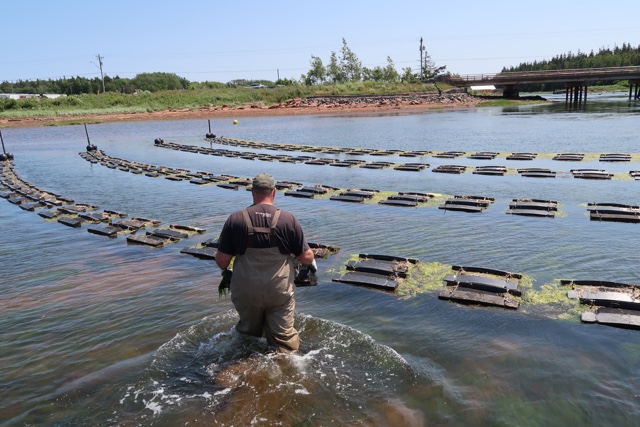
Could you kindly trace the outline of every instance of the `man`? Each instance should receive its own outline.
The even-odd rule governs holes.
[[[314,255],[306,240],[300,223],[292,213],[274,207],[276,192],[274,177],[262,172],[254,178],[252,185],[253,204],[247,208],[231,214],[224,225],[219,238],[216,262],[219,267],[224,270],[228,268],[233,257],[235,257],[231,282],[231,298],[240,318],[236,328],[240,333],[261,337],[265,334],[269,345],[282,352],[291,352],[299,349],[299,340],[298,333],[294,326],[294,313],[295,309],[294,288],[295,270],[293,261],[295,256],[301,264],[315,266]]]

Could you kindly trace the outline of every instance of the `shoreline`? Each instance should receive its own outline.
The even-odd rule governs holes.
[[[55,116],[20,118],[0,118],[0,128],[17,128],[65,125],[76,125],[85,122],[98,122],[102,123],[148,121],[201,119],[222,118],[265,117],[308,115],[351,115],[355,116],[401,114],[414,114],[432,111],[475,107],[484,99],[472,96],[458,97],[444,94],[436,101],[411,98],[400,98],[387,101],[365,102],[358,102],[351,100],[347,102],[336,102],[332,104],[303,103],[301,99],[289,100],[284,103],[269,107],[250,105],[246,105],[235,107],[221,106],[193,109],[178,109],[153,112],[118,114],[91,114],[72,116]]]

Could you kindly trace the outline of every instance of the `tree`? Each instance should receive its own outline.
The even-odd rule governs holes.
[[[372,68],[363,67],[361,62],[353,51],[349,48],[345,38],[342,38],[342,48],[339,55],[332,51],[330,57],[328,65],[325,66],[320,58],[313,55],[311,57],[311,68],[306,74],[302,74],[300,78],[300,82],[309,85],[330,82],[335,84],[368,80],[390,82],[396,82],[400,79],[400,75],[395,67],[391,57],[387,56],[387,65],[383,68],[379,66]]]
[[[13,87],[9,82],[5,81],[4,80],[1,84],[0,82],[0,93],[12,93],[13,91]]]
[[[391,57],[387,57],[387,66],[383,68],[379,66],[377,66],[372,69],[366,68],[368,67],[363,67],[362,72],[362,79],[365,81],[372,80],[378,82],[387,82],[392,83],[398,81],[400,77],[398,72],[396,70],[393,62]]]
[[[427,52],[428,51],[424,50],[424,55],[421,75],[423,80],[428,80],[434,78],[446,70],[446,66],[437,67],[435,63]]]
[[[382,70],[383,74],[383,81],[390,82],[390,83],[398,81],[400,76],[396,69],[394,64],[390,56],[388,56],[387,59],[387,66]]]
[[[414,83],[418,81],[419,79],[417,75],[413,73],[413,70],[409,67],[405,67],[403,68],[402,69],[403,73],[401,77],[401,81],[404,83]]]
[[[305,85],[314,85],[324,83],[326,79],[327,75],[327,71],[321,59],[321,58],[311,55],[311,68],[308,72],[306,76],[303,76]]]
[[[345,83],[345,78],[342,72],[342,70],[338,62],[337,55],[333,50],[331,53],[330,60],[329,64],[326,70],[327,78],[328,76],[332,83]]]
[[[366,68],[368,67],[363,67],[362,73],[362,77],[364,81],[367,81],[372,80],[377,82],[382,81],[384,77],[383,70],[380,66],[377,66],[372,69]]]
[[[294,86],[298,84],[298,82],[292,79],[284,78],[279,78],[275,83],[276,86]]]
[[[188,80],[180,77],[173,73],[155,72],[157,73],[142,73],[135,76],[133,80],[134,87],[139,90],[144,90],[152,92],[156,91],[165,90],[187,89],[189,85]]]
[[[347,45],[345,38],[342,38],[343,46],[341,50],[340,67],[343,76],[346,81],[356,82],[362,80],[362,66],[361,62],[357,57],[351,50]]]

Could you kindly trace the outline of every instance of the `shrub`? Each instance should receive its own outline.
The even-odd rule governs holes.
[[[8,98],[3,98],[1,99],[0,100],[0,111],[4,111],[16,109],[17,108],[17,104],[16,100]]]

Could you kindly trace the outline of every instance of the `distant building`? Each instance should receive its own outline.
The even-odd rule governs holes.
[[[53,99],[61,97],[66,97],[66,94],[12,94],[0,93],[0,99],[4,98],[13,99],[19,99],[36,98],[45,97],[43,98]]]
[[[470,86],[471,91],[472,90],[479,91],[491,91],[496,90],[495,86],[493,85],[479,85],[477,86]]]

